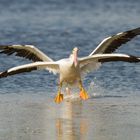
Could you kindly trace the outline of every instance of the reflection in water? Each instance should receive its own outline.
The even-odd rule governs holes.
[[[72,140],[77,139],[75,140],[82,139],[85,134],[87,133],[88,129],[87,121],[81,117],[82,115],[82,102],[80,101],[76,102],[64,102],[64,103],[61,109],[60,110],[60,117],[56,120],[56,124],[57,138],[59,140]]]
[[[13,101],[10,96],[5,94],[6,99],[1,94],[0,103],[0,112],[1,110],[0,117],[0,140],[57,140],[89,140],[96,139],[101,140],[124,139],[139,139],[140,135],[140,126],[139,128],[140,120],[140,110],[139,105],[140,98],[136,97],[118,98],[106,98],[90,99],[85,102],[78,101],[72,102],[68,102],[64,101],[61,105],[57,105],[48,100],[44,99],[39,101],[39,97],[32,99],[27,95],[22,96],[27,100],[24,100],[16,96],[15,96]]]

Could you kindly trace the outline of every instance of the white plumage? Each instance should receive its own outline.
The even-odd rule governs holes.
[[[49,72],[53,72],[54,74],[58,73],[60,75],[59,82],[59,89],[58,94],[55,99],[56,102],[59,103],[63,100],[63,96],[61,93],[61,88],[63,83],[65,82],[69,84],[75,84],[75,81],[79,83],[80,92],[80,96],[83,100],[88,99],[88,95],[83,87],[81,77],[85,74],[99,68],[104,62],[116,61],[135,62],[140,62],[140,58],[138,57],[133,56],[125,54],[112,54],[115,50],[123,44],[129,41],[136,36],[140,34],[140,28],[138,28],[132,30],[120,33],[117,34],[111,37],[109,37],[103,40],[92,52],[89,56],[79,58],[78,55],[78,48],[74,48],[70,57],[56,61],[54,61],[38,49],[35,47],[31,45],[2,45],[0,46],[0,50],[2,50],[0,53],[4,53],[8,55],[14,54],[14,52],[16,56],[24,57],[35,62],[32,63],[23,65],[12,68],[6,71],[0,73],[0,78],[6,77],[12,75],[25,72],[29,72],[33,70],[38,70],[45,69],[49,71]]]

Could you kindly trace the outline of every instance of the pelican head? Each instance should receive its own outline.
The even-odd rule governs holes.
[[[74,58],[75,55],[77,55],[79,49],[76,47],[74,47],[72,51],[72,52],[69,57],[72,58]]]
[[[79,49],[76,47],[74,49],[73,47],[72,54],[73,54],[77,53]]]

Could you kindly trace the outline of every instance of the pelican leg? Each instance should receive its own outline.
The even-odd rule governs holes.
[[[62,83],[60,83],[59,86],[58,92],[54,100],[55,100],[56,103],[61,103],[63,100],[63,94],[61,93]]]
[[[79,82],[80,94],[80,98],[84,100],[87,100],[89,97],[86,91],[83,86],[81,81]]]
[[[69,87],[66,87],[66,93],[67,95],[71,95],[71,92]]]

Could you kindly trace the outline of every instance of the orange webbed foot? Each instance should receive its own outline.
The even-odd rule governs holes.
[[[87,93],[83,87],[82,90],[80,92],[80,98],[84,100],[87,100],[89,97]]]
[[[61,103],[63,100],[63,94],[62,94],[59,92],[55,98],[55,102],[57,103]]]

